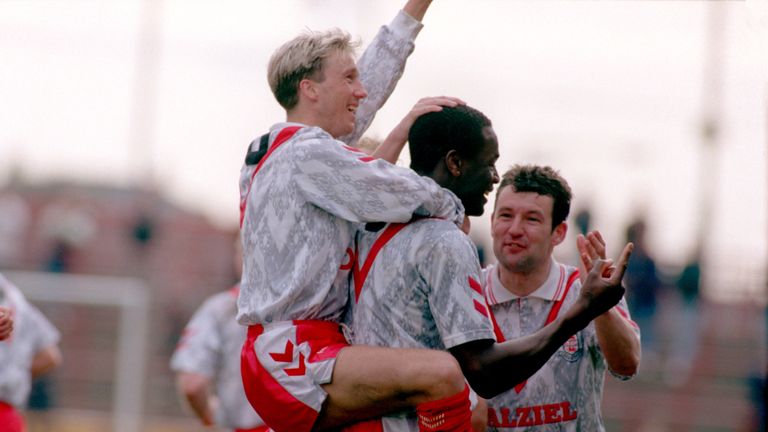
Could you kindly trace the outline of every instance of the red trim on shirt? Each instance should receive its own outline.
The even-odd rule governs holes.
[[[281,130],[268,150],[256,166],[252,174],[246,193],[240,203],[240,227],[242,228],[247,201],[255,176],[265,162],[277,148],[294,136],[296,132],[302,128],[301,126],[289,126]]]
[[[615,308],[619,313],[621,317],[625,319],[632,327],[639,330],[639,328],[638,324],[633,321],[626,310],[617,305]]]
[[[559,299],[555,300],[551,308],[544,325],[545,326],[549,324],[555,320],[571,287],[578,277],[579,273],[577,269],[568,279],[563,294]],[[506,339],[496,319],[491,307],[489,305],[488,309],[493,326],[493,329],[498,342],[504,342]],[[521,393],[527,382],[527,380],[525,380],[515,386],[514,388],[517,393]],[[492,285],[489,271],[489,276],[487,285],[488,289],[486,290],[487,294],[492,292]],[[563,274],[561,271],[561,278],[559,284],[562,284]],[[561,291],[559,286],[557,291]]]
[[[545,326],[549,324],[555,320],[558,315],[561,308],[564,300],[567,296],[568,292],[575,281],[578,277],[579,273],[577,269],[569,278],[565,286],[565,289],[563,293],[561,298],[555,301],[550,311],[546,321]]]
[[[368,155],[363,151],[360,149],[345,145],[342,146],[342,147],[352,152],[357,153],[362,153],[366,155],[361,157],[360,156],[359,160],[365,163],[377,160],[377,158]]]
[[[375,240],[367,257],[366,258],[362,268],[359,268],[357,264],[358,260],[353,267],[353,273],[355,292],[355,303],[359,300],[361,291],[371,267],[377,255],[387,242],[393,238],[398,232],[408,225],[408,223],[393,223],[386,227],[382,234]],[[355,255],[359,258],[359,254],[355,252]]]

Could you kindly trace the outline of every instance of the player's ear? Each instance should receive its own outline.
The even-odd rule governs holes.
[[[568,227],[566,222],[563,222],[556,226],[553,231],[552,242],[552,246],[554,247],[558,245],[564,241],[566,236]]]
[[[447,152],[444,158],[444,162],[449,173],[454,177],[459,177],[461,174],[462,163],[462,159],[456,150],[451,150]]]
[[[310,79],[304,79],[299,82],[298,91],[300,95],[310,100],[315,101],[319,98],[319,94],[316,85],[315,87],[315,82]]]

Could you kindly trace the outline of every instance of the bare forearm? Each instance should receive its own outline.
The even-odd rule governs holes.
[[[194,413],[201,421],[205,425],[214,425],[213,414],[213,410],[211,406],[209,392],[209,378],[200,374],[188,372],[180,372],[177,377],[177,386],[179,394],[185,399]]]
[[[631,325],[619,312],[615,307],[599,317],[595,319],[595,327],[599,344],[610,370],[617,374],[630,377],[636,373],[640,362],[640,340]]]
[[[512,388],[528,378],[541,368],[556,351],[561,346],[574,334],[585,327],[589,321],[577,314],[566,314],[535,333],[516,339],[494,344],[469,343],[451,350],[458,360],[469,383],[480,396],[488,398],[493,397]]]
[[[50,346],[40,351],[34,356],[31,368],[31,374],[34,379],[49,372],[61,363],[61,352],[57,346]]]
[[[393,164],[396,163],[405,145],[406,141],[401,139],[397,136],[395,136],[395,131],[393,131],[376,149],[373,153],[372,156],[376,158],[385,160]]]
[[[193,394],[186,394],[185,397],[191,408],[196,415],[204,425],[212,425],[214,424],[212,411],[208,395],[200,393],[195,393]]]
[[[403,8],[403,11],[418,21],[422,21],[424,17],[427,10],[431,4],[432,0],[409,0]]]

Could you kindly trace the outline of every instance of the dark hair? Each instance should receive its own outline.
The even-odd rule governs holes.
[[[572,196],[572,192],[566,180],[555,170],[548,166],[524,165],[513,165],[503,176],[496,195],[495,207],[498,201],[498,197],[503,188],[509,186],[513,187],[515,192],[533,192],[545,196],[553,197],[552,230],[568,218]]]
[[[455,107],[444,107],[440,112],[430,112],[419,117],[414,123],[409,132],[409,148],[411,160],[411,168],[421,174],[428,174],[432,172],[441,158],[451,150],[456,150],[461,157],[470,158],[476,155],[483,147],[484,141],[482,133],[483,128],[491,126],[491,121],[481,112],[466,105],[459,105]]]

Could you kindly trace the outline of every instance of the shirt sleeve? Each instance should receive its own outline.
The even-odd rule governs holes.
[[[214,303],[209,299],[199,308],[185,328],[175,351],[171,359],[171,369],[177,372],[183,371],[199,373],[211,377],[216,375],[219,348],[221,341],[216,331],[217,325]]]
[[[337,141],[330,139],[314,138],[305,140],[295,150],[294,159],[296,170],[294,180],[307,201],[332,214],[352,222],[407,222],[415,215],[442,218],[460,225],[464,216],[464,209],[459,199],[451,192],[441,187],[430,178],[420,176],[410,169],[396,166],[385,161],[372,158],[356,149],[342,145]]]
[[[25,307],[27,308],[28,319],[31,327],[35,328],[35,338],[33,350],[36,353],[45,348],[58,344],[60,339],[60,333],[55,327],[42,313],[42,312],[29,302]]]
[[[480,283],[480,268],[476,250],[470,239],[457,229],[445,235],[443,239],[429,246],[424,259],[419,259],[418,271],[431,290],[428,295],[430,308],[440,335],[446,348],[451,348],[474,340],[489,339],[495,340],[487,306],[484,300]]]
[[[400,10],[397,15],[388,26],[382,26],[374,39],[359,59],[357,64],[361,80],[368,94],[356,111],[356,119],[355,130],[350,134],[339,139],[344,142],[355,144],[365,132],[372,122],[377,112],[390,96],[403,73],[407,59],[415,47],[414,40],[423,27],[422,23]]]

